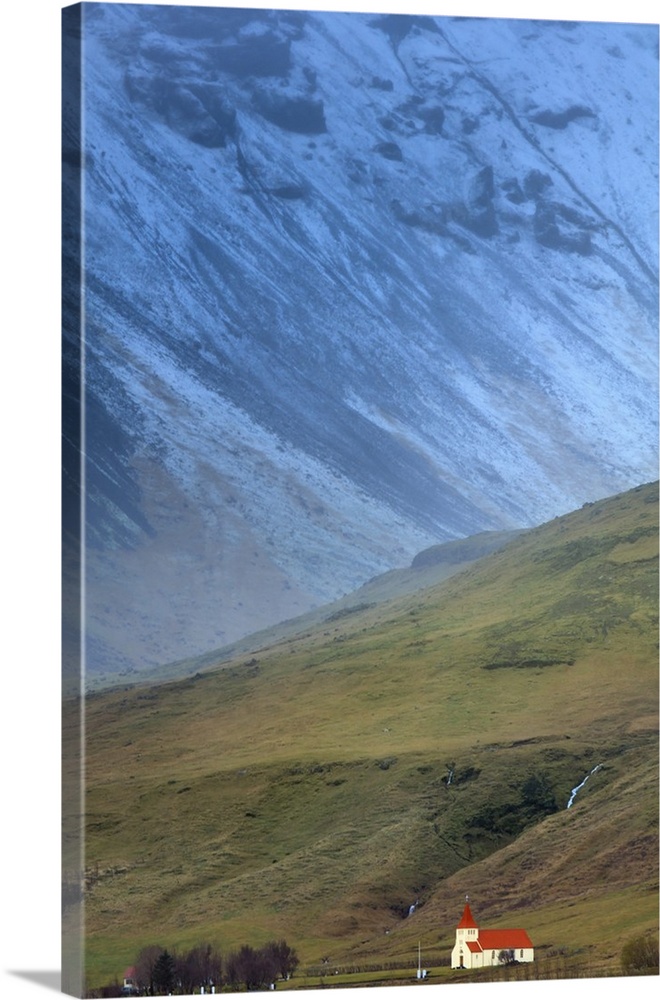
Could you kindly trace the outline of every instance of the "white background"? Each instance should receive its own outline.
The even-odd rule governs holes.
[[[59,880],[60,817],[59,634],[59,406],[60,394],[59,218],[60,12],[64,4],[56,0],[11,0],[3,5],[1,24],[3,44],[0,133],[2,304],[0,503],[2,643],[2,807],[3,876],[0,882],[0,1000],[45,1000],[59,990],[57,974],[60,967]],[[649,0],[402,0],[269,3],[232,0],[226,5],[432,13],[658,23],[657,5]],[[554,998],[597,988],[599,998],[650,997],[659,980],[651,978],[456,987],[459,1000]],[[388,1000],[408,994],[393,989],[370,992],[372,1000]],[[332,1000],[356,1000],[355,991],[335,991]],[[427,985],[429,1000],[444,987]],[[195,0],[196,6],[219,6],[209,0]],[[318,1000],[318,992],[301,995]]]

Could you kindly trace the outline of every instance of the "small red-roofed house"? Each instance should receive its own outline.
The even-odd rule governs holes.
[[[137,983],[135,967],[131,966],[124,971],[123,984],[120,996],[139,996],[139,991]]]
[[[451,957],[451,968],[473,969],[515,962],[532,962],[534,958],[534,947],[526,931],[519,929],[502,929],[488,930],[479,928],[471,912],[469,903],[466,903],[461,919],[456,929],[456,940]]]

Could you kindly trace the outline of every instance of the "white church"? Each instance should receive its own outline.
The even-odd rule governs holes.
[[[501,929],[489,930],[480,928],[474,919],[467,901],[460,921],[456,929],[456,941],[451,956],[451,968],[476,969],[515,962],[532,962],[534,958],[534,947],[526,931],[521,929]]]

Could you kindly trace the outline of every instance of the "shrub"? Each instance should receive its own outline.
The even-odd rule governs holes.
[[[627,975],[642,974],[658,974],[659,954],[658,938],[650,936],[641,936],[629,940],[624,944],[621,954],[621,965],[623,973]]]

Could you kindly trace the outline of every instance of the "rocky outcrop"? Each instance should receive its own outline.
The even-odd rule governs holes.
[[[541,110],[531,116],[530,119],[533,123],[549,128],[557,130],[563,130],[571,123],[577,120],[587,118],[596,118],[595,114],[590,108],[580,105],[573,105],[561,111],[555,111],[548,109]]]
[[[384,141],[374,145],[374,150],[377,154],[386,159],[397,162],[403,162],[403,153],[400,146],[396,143],[392,142]]]
[[[482,168],[469,182],[466,200],[466,213],[462,223],[477,235],[487,238],[494,236],[498,231],[497,218],[493,199],[495,192],[493,169],[491,165]]]
[[[270,90],[258,90],[253,96],[253,105],[255,109],[262,117],[286,131],[309,135],[318,135],[327,132],[323,101],[305,96]]]
[[[584,218],[566,206],[556,203],[539,200],[537,204],[534,220],[534,235],[539,244],[553,250],[560,250],[577,253],[583,255],[589,255],[592,251],[591,229],[586,227]]]
[[[218,70],[239,78],[285,77],[291,67],[291,47],[289,39],[283,40],[269,33],[260,36],[226,45],[218,46],[212,51]]]
[[[188,86],[160,78],[153,82],[151,90],[152,103],[155,110],[171,128],[195,143],[212,148],[222,148],[235,133],[236,119],[236,111],[225,103],[221,88],[210,85],[196,85]]]

